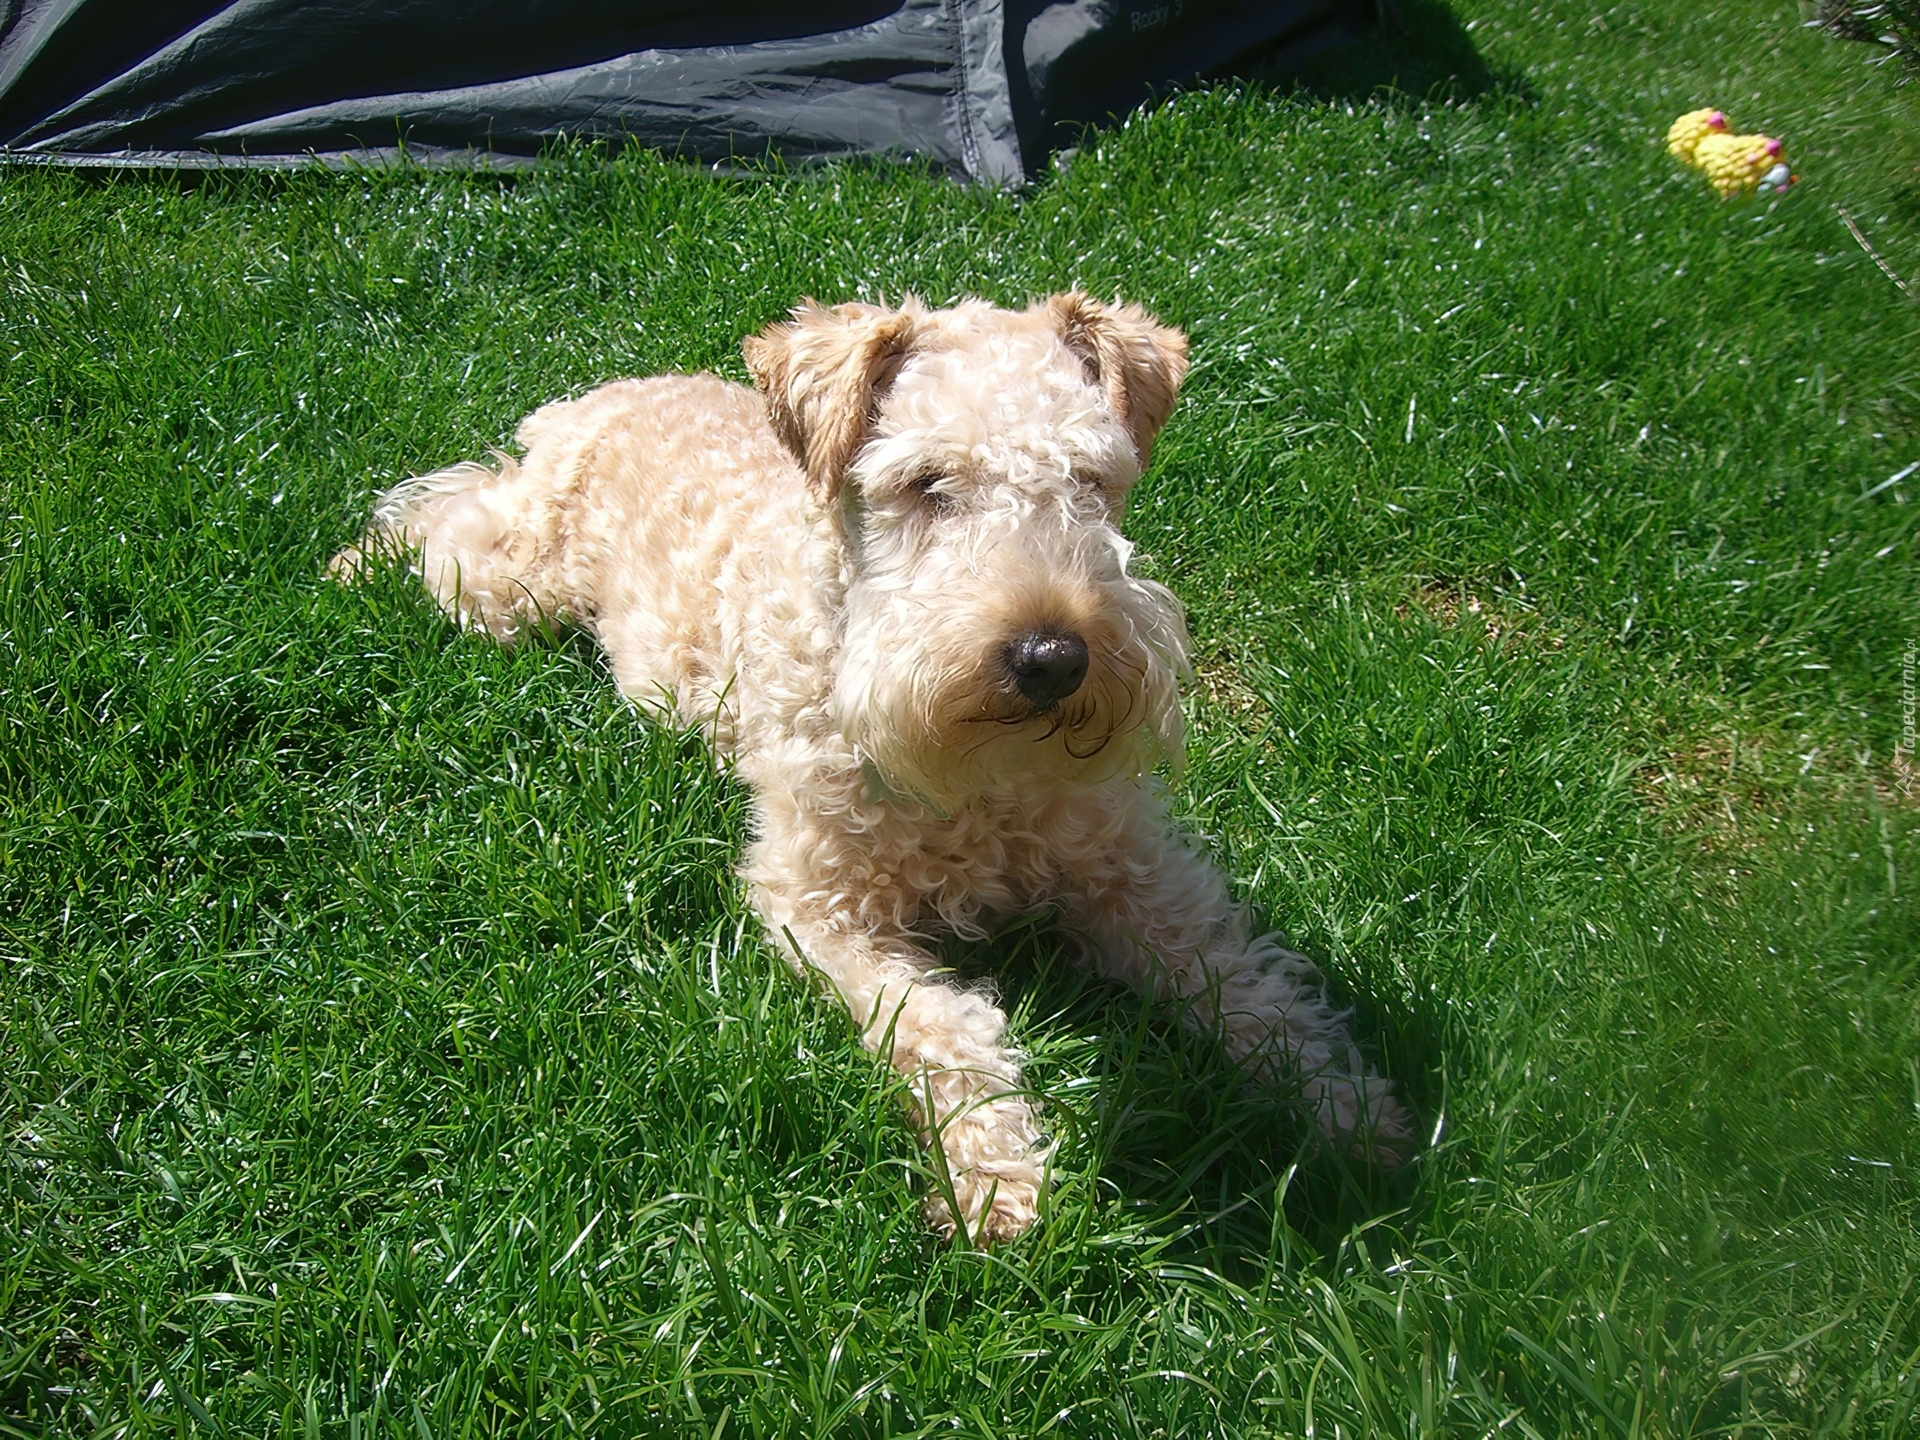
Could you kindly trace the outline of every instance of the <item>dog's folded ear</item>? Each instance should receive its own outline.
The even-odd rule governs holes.
[[[742,351],[749,370],[767,398],[773,428],[798,461],[821,504],[836,503],[847,467],[870,431],[875,399],[894,378],[910,349],[923,312],[911,298],[899,311],[854,302],[828,308],[806,299],[792,313],[791,321],[776,323],[743,341]]]
[[[1186,338],[1181,331],[1161,325],[1139,305],[1107,305],[1077,291],[1053,296],[1045,302],[1046,311],[1065,345],[1079,356],[1093,380],[1104,388],[1113,413],[1130,431],[1142,471],[1148,466],[1153,442],[1170,414],[1188,366]]]

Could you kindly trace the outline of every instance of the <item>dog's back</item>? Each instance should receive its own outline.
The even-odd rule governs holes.
[[[691,723],[709,722],[735,668],[728,632],[740,623],[713,604],[715,594],[766,594],[766,587],[723,584],[728,567],[776,568],[794,561],[791,542],[803,502],[804,479],[768,424],[765,400],[752,390],[703,373],[615,381],[576,399],[550,403],[526,417],[515,434],[524,458],[496,455],[496,468],[471,461],[401,482],[380,498],[366,537],[335,560],[336,573],[356,569],[372,549],[403,551],[430,592],[455,621],[511,644],[528,628],[576,623],[602,633],[623,692]]]

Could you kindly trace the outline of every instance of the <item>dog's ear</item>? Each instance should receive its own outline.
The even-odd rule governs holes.
[[[1094,381],[1104,388],[1113,413],[1130,431],[1142,471],[1148,466],[1153,442],[1170,414],[1188,366],[1186,337],[1178,330],[1163,326],[1138,305],[1106,305],[1078,291],[1052,296],[1045,307],[1064,344],[1080,358]]]
[[[875,399],[893,380],[910,349],[921,318],[921,308],[911,300],[899,311],[863,304],[845,304],[829,308],[807,299],[794,309],[791,321],[776,323],[743,341],[742,352],[749,369],[767,399],[774,430],[799,462],[817,499],[826,506],[836,502],[847,468],[871,427]]]

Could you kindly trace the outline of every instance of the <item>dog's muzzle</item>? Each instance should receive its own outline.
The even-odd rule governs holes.
[[[1089,653],[1084,638],[1069,631],[1027,634],[1006,646],[1005,661],[1016,689],[1035,711],[1045,713],[1075,693],[1084,681],[1089,665]]]

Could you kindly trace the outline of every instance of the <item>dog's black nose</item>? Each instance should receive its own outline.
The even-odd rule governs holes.
[[[1007,650],[1007,662],[1018,691],[1038,711],[1048,710],[1076,692],[1084,680],[1089,665],[1089,654],[1085,641],[1074,632],[1031,633],[1011,643]]]

